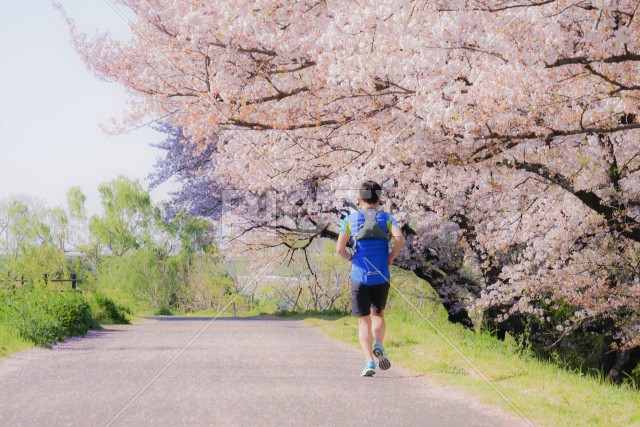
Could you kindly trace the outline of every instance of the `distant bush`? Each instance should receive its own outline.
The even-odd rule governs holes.
[[[60,292],[37,286],[26,286],[3,291],[0,320],[21,337],[42,347],[50,347],[57,342],[71,336],[84,334],[91,328],[96,326],[88,303],[78,291]]]
[[[174,313],[166,306],[161,306],[156,310],[154,314],[157,315],[172,316]]]
[[[90,305],[93,313],[94,322],[101,324],[130,324],[126,314],[133,314],[129,308],[117,303],[112,299],[96,291],[93,295],[90,301]]]

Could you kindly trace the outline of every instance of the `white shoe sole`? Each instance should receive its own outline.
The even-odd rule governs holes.
[[[371,369],[369,369],[361,373],[361,377],[371,377],[375,374],[375,370]]]
[[[385,355],[383,351],[378,348],[377,348],[373,350],[373,354],[378,358],[378,364],[380,368],[380,369],[385,370],[389,369],[391,366],[391,364],[389,360]]]

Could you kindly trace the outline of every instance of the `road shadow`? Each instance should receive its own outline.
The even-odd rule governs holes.
[[[424,373],[416,373],[414,374],[398,374],[400,375],[385,374],[385,376],[380,376],[374,375],[374,379],[377,380],[387,380],[405,378],[417,378],[424,377],[427,375]]]
[[[299,319],[287,318],[278,316],[268,315],[242,317],[224,316],[226,317],[205,316],[172,316],[162,315],[160,316],[141,316],[145,319],[160,321],[170,321],[174,322],[191,321],[208,321],[215,320],[216,322],[233,321],[235,322],[265,320],[301,320]]]
[[[282,312],[274,314],[249,316],[240,316],[236,317],[232,316],[195,316],[171,315],[139,316],[142,318],[150,320],[163,321],[209,321],[215,319],[215,321],[248,321],[271,320],[280,320],[287,321],[303,320],[309,318],[314,318],[331,321],[340,319],[350,314],[348,313],[333,311],[308,311],[304,312]]]
[[[121,329],[110,328],[113,326],[122,326],[120,325],[104,325],[102,328],[89,330],[86,334],[70,337],[52,346],[51,351],[58,351],[62,350],[69,351],[71,350],[86,351],[93,348],[90,344],[92,341],[96,342],[108,339],[124,331]],[[89,343],[89,345],[80,347],[75,344],[80,342],[84,344]]]

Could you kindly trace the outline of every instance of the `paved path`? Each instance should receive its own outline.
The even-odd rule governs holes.
[[[360,352],[349,346],[331,339],[301,321],[269,319],[231,319],[156,318],[130,326],[113,326],[58,345],[52,350],[28,350],[0,360],[0,426],[110,425],[244,425],[290,426],[313,425],[340,426],[509,426],[522,424],[522,419],[476,403],[473,399],[438,385],[407,370],[395,366],[370,378],[357,377],[363,361]],[[181,353],[185,346],[193,340],[192,344]]]

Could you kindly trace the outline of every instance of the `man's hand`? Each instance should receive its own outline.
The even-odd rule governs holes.
[[[336,252],[344,259],[350,262],[352,262],[352,256],[346,249],[346,245],[349,239],[349,235],[345,233],[340,233],[337,240],[336,247]]]
[[[397,226],[393,226],[391,232],[392,236],[394,240],[394,246],[388,258],[388,266],[392,265],[398,255],[404,244],[405,240],[400,228]]]

